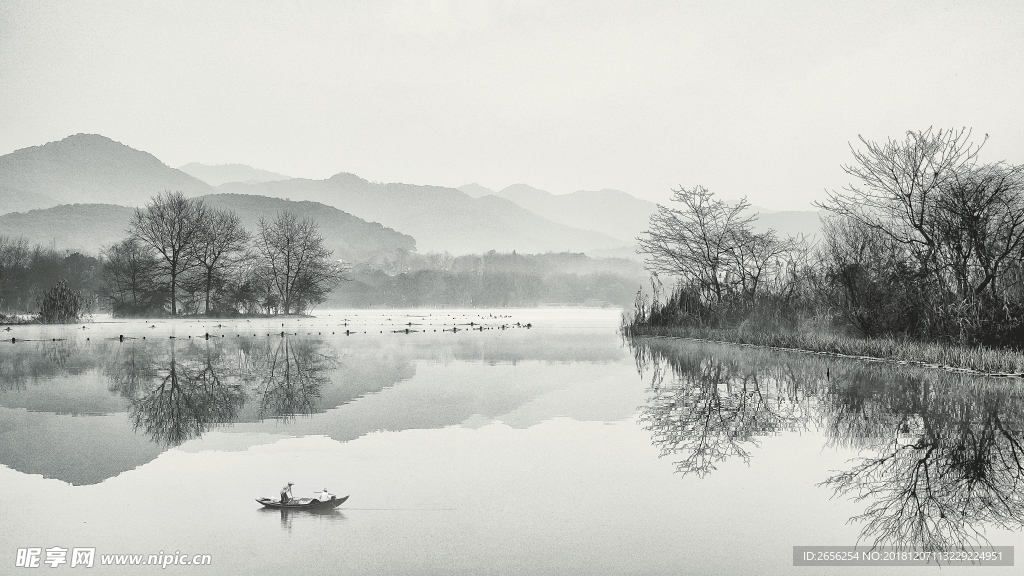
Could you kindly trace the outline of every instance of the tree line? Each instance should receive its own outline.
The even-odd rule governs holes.
[[[831,329],[867,336],[899,336],[930,341],[1024,347],[1024,168],[1003,162],[981,163],[977,158],[984,141],[973,143],[970,130],[929,130],[908,132],[904,139],[877,143],[861,138],[862,149],[852,149],[854,162],[843,167],[853,182],[843,190],[830,192],[818,206],[827,210],[820,239],[781,238],[774,232],[754,233],[746,201],[729,205],[702,187],[673,190],[674,207],[659,206],[648,231],[638,240],[649,271],[675,280],[665,299],[638,297],[636,322],[648,325],[691,324],[712,327],[751,327],[767,330]]]
[[[346,308],[383,307],[411,308],[416,307],[530,307],[545,304],[595,305],[630,306],[636,286],[635,280],[610,273],[592,273],[583,275],[563,272],[550,274],[489,271],[481,273],[422,270],[391,275],[377,269],[358,267],[353,270],[352,281],[331,295],[329,304]]]
[[[284,211],[271,220],[261,219],[255,235],[245,229],[235,212],[210,208],[200,199],[189,199],[179,192],[166,192],[154,197],[144,208],[137,209],[131,219],[128,236],[103,251],[104,266],[100,292],[115,316],[132,316],[168,313],[173,316],[179,313],[217,315],[272,313],[301,313],[320,303],[344,278],[344,267],[332,259],[315,222]]]
[[[492,250],[483,254],[454,256],[449,254],[406,254],[389,271],[367,265],[355,265],[349,274],[352,280],[334,292],[328,301],[329,305],[341,307],[444,307],[517,306],[526,307],[549,303],[585,305],[629,306],[632,301],[637,282],[644,274],[639,263],[615,259],[593,259],[581,253],[556,253],[536,254],[500,253]]]
[[[96,257],[75,253],[67,254],[42,246],[32,246],[23,238],[0,237],[0,321],[4,320],[7,314],[37,310],[45,306],[49,311],[56,302],[52,297],[49,303],[43,302],[48,291],[63,301],[74,300],[81,311],[95,308],[99,303],[98,288],[104,263]]]
[[[630,306],[637,284],[645,274],[641,264],[627,259],[591,258],[581,253],[522,254],[491,252],[469,255],[397,253],[385,262],[355,263],[345,271],[346,280],[323,298],[322,305],[342,308],[521,306],[557,304]],[[110,311],[119,316],[158,316],[171,313],[169,262],[159,253],[148,247],[130,231],[125,239],[103,250],[99,257],[30,246],[26,240],[0,237],[0,312],[41,313],[45,294],[54,293],[47,307],[53,318],[66,318],[67,303],[80,303],[79,311]],[[256,240],[251,236],[239,242],[238,225],[223,215],[211,229],[223,235],[202,241],[194,257],[196,263],[187,265],[188,251],[180,250],[174,285],[176,313],[204,313],[208,308],[212,314],[265,313],[284,309],[282,293],[288,294],[288,309],[295,311],[295,298],[304,303],[305,286],[316,283],[317,275],[303,275],[284,257],[275,282],[274,266],[258,267]],[[302,225],[299,219],[289,219],[283,230]],[[278,236],[268,235],[269,246],[276,245]],[[234,243],[235,249],[222,249]]]

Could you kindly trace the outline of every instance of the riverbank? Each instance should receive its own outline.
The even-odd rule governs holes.
[[[623,323],[621,331],[626,336],[668,337],[755,346],[865,360],[917,365],[971,373],[1010,377],[1024,377],[1024,354],[1018,351],[935,343],[917,342],[903,339],[883,338],[866,339],[835,335],[766,332],[684,326],[636,326]]]
[[[38,314],[8,314],[0,313],[0,326],[11,325],[38,324],[40,323],[38,319]]]

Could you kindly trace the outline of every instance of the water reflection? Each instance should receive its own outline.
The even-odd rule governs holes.
[[[51,379],[60,376],[79,375],[93,367],[93,360],[83,353],[80,343],[74,339],[49,339],[44,341],[32,341],[22,342],[17,345],[6,345],[0,354],[0,392],[24,390],[28,383]]]
[[[633,389],[578,402],[572,394],[559,396],[564,405],[532,404],[538,398],[600,380],[605,365],[620,367],[627,355],[610,331],[520,331],[444,332],[394,335],[378,330],[379,336],[332,334],[327,328],[283,334],[250,327],[248,321],[205,338],[206,327],[183,322],[155,329],[142,323],[90,324],[88,330],[34,326],[14,343],[0,341],[0,465],[77,484],[95,483],[150,462],[165,449],[199,438],[222,426],[236,438],[216,437],[210,446],[237,446],[247,434],[317,435],[344,442],[378,431],[434,428],[499,419],[515,427],[525,427],[557,415],[594,420],[616,420],[630,416],[637,403]]]
[[[758,437],[801,427],[807,413],[800,399],[800,388],[789,381],[751,370],[736,357],[732,358],[707,355],[671,354],[662,349],[636,346],[634,350],[640,370],[651,368],[651,396],[642,411],[640,418],[663,455],[679,455],[684,458],[676,463],[678,472],[703,477],[715,469],[715,464],[734,458],[749,461],[751,448],[756,446]]]
[[[128,400],[129,417],[136,431],[144,431],[153,441],[165,446],[175,446],[200,436],[218,425],[234,422],[243,406],[251,400],[259,403],[259,418],[289,418],[315,412],[322,388],[329,380],[324,372],[333,366],[333,359],[321,350],[323,343],[318,340],[299,340],[284,337],[275,340],[243,341],[192,341],[181,343],[173,340],[158,344],[123,346],[114,351],[104,368],[110,390]]]
[[[276,515],[279,515],[280,523],[281,528],[290,534],[296,521],[301,522],[306,521],[329,522],[340,522],[346,520],[346,516],[342,512],[335,508],[326,509],[314,508],[303,510],[297,510],[271,509],[266,507],[257,509],[257,513],[268,517]]]
[[[261,419],[267,417],[290,419],[297,415],[307,415],[315,413],[323,388],[331,382],[325,372],[335,366],[334,358],[322,351],[322,340],[303,340],[293,341],[287,337],[274,342],[262,346],[246,347],[244,354],[246,361],[245,373],[252,376],[256,395],[259,400],[258,414]]]
[[[907,382],[902,394],[883,395],[875,402],[884,403],[873,411],[888,413],[889,426],[874,435],[860,438],[861,446],[872,455],[858,459],[852,469],[835,475],[824,482],[838,493],[866,502],[866,511],[857,518],[881,545],[915,541],[928,548],[942,548],[966,542],[984,541],[983,529],[987,526],[1016,529],[1021,526],[1024,515],[1022,420],[1024,404],[1016,383],[977,383],[957,376]]]
[[[153,354],[154,350],[139,352],[133,346],[126,350],[121,359],[116,357],[108,373],[111,380],[110,389],[126,398],[130,402],[129,415],[135,430],[144,430],[156,443],[167,446],[176,446],[188,440],[198,437],[218,424],[231,422],[246,400],[246,393],[240,381],[228,381],[222,346],[190,343],[179,352],[177,343],[173,341],[162,350],[163,354]]]
[[[862,523],[862,537],[872,539],[875,545],[912,545],[932,550],[986,545],[984,531],[989,528],[1024,528],[1024,393],[1017,382],[883,364],[848,362],[807,355],[791,355],[723,345],[639,339],[630,342],[639,370],[650,377],[649,399],[641,411],[641,420],[664,455],[676,456],[678,472],[703,477],[715,470],[715,465],[730,459],[749,460],[760,436],[811,428],[823,431],[832,446],[857,448],[864,455],[850,463],[852,467],[821,480],[822,485],[865,505],[864,512],[852,519]]]

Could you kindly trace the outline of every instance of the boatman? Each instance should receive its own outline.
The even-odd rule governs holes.
[[[319,500],[322,502],[331,500],[334,496],[328,492],[329,491],[325,488],[321,493]]]
[[[290,501],[292,497],[292,493],[291,491],[293,484],[292,482],[288,482],[286,486],[281,490],[280,496],[280,500],[282,504],[286,504]]]

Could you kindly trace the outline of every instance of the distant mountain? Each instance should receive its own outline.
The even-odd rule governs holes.
[[[496,195],[495,191],[491,189],[475,183],[470,183],[458,187],[459,190],[474,198],[477,198],[488,195]]]
[[[101,247],[110,245],[124,238],[134,209],[110,204],[67,204],[49,208],[0,215],[0,234],[15,237],[24,237],[33,245],[37,244],[61,250],[79,251],[84,253],[97,254]]]
[[[821,218],[827,213],[823,211],[780,211],[780,212],[759,213],[752,227],[755,232],[763,232],[773,228],[780,237],[803,235],[820,239],[821,226]],[[595,250],[588,253],[592,258],[623,258],[643,261],[644,254],[638,254],[639,246],[634,245],[606,250]]]
[[[413,237],[399,232],[375,222],[370,222],[324,204],[308,201],[292,201],[269,197],[224,193],[200,197],[211,207],[233,210],[240,218],[244,226],[255,234],[261,217],[271,222],[278,213],[288,210],[303,218],[308,218],[317,222],[328,249],[333,250],[333,257],[353,261],[363,261],[391,255],[398,251],[416,251],[416,241]]]
[[[256,232],[260,217],[272,220],[280,211],[289,210],[303,217],[309,217],[318,223],[328,249],[334,251],[334,257],[352,261],[365,261],[402,251],[415,251],[415,239],[375,223],[368,222],[329,206],[310,202],[292,202],[275,198],[226,194],[216,194],[202,197],[211,207],[233,209],[250,232]],[[120,206],[101,204],[75,204],[18,213],[0,214],[0,235],[26,237],[30,243],[54,247],[59,250],[69,250],[95,254],[102,248],[125,238],[134,209]]]
[[[378,250],[404,250],[413,245],[412,235],[419,250],[466,254],[492,250],[534,253],[568,251],[632,257],[636,237],[646,230],[657,205],[616,190],[582,191],[558,196],[520,183],[497,192],[475,183],[456,188],[372,183],[351,174],[342,173],[326,180],[290,179],[283,175],[238,164],[211,166],[193,163],[181,167],[194,175],[167,166],[153,156],[99,135],[79,134],[55,142],[16,151],[0,157],[0,215],[15,213],[9,218],[0,217],[0,234],[23,235],[40,244],[93,251],[121,237],[130,211],[117,208],[141,206],[163,190],[179,190],[193,197],[219,192],[249,196],[248,200],[222,198],[216,193],[209,200],[233,205],[250,228],[261,215],[272,216],[285,205],[322,221],[325,229],[330,227],[339,256],[364,258]],[[772,212],[762,209],[757,229],[773,227],[783,234],[814,234],[821,228],[816,212]],[[321,206],[281,204],[254,200],[254,196],[319,202]],[[364,243],[347,231],[354,228],[371,238]],[[216,189],[195,175],[220,184]],[[379,221],[379,228],[364,227]],[[353,217],[367,221],[357,225]]]
[[[534,253],[568,251],[581,252],[622,246],[624,241],[601,233],[576,229],[546,219],[508,200],[494,196],[474,198],[459,190],[445,187],[371,183],[352,174],[342,173],[325,180],[294,179],[256,184],[228,183],[217,188],[221,191],[315,201],[330,205],[360,217],[410,234],[415,238],[420,251],[450,252],[454,254],[479,253],[491,250]]]
[[[292,177],[240,164],[227,164],[209,165],[193,162],[179,167],[178,170],[197,178],[213,186],[218,186],[225,183],[232,182],[254,183],[272,181],[286,180]]]
[[[0,214],[20,209],[51,206],[56,204],[103,203],[131,206],[144,204],[151,196],[165,190],[179,190],[191,196],[212,192],[211,186],[200,180],[164,164],[151,154],[137,150],[102,136],[89,134],[77,134],[56,142],[22,149],[0,157],[0,198],[11,198],[21,201],[21,205],[5,202],[0,205]]]
[[[505,198],[532,212],[555,222],[580,229],[597,231],[616,238],[627,244],[632,244],[637,236],[648,228],[649,218],[657,209],[657,205],[616,190],[582,191],[561,195],[557,195],[522,184],[515,184],[495,193],[500,197]]]

